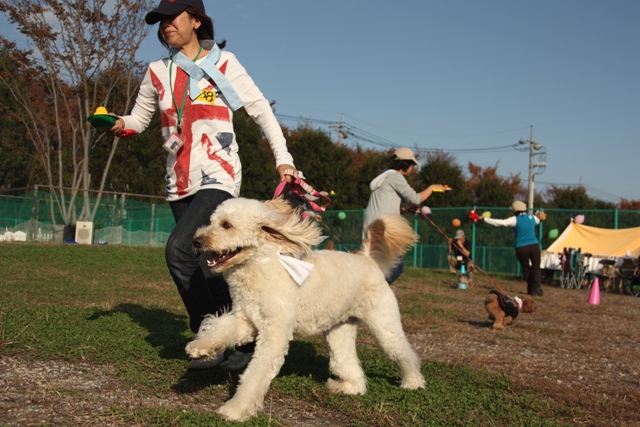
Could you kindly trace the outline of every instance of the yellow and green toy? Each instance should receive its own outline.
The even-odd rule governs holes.
[[[109,114],[107,109],[103,106],[99,106],[95,111],[93,115],[87,118],[87,121],[95,128],[99,130],[104,130],[109,129],[114,126],[118,118],[117,116],[111,115]]]

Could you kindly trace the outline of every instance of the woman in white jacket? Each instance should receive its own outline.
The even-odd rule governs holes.
[[[284,170],[295,170],[292,157],[287,150],[285,139],[269,103],[233,54],[222,50],[225,43],[215,44],[212,20],[206,14],[202,0],[162,0],[157,8],[147,14],[145,20],[150,25],[160,22],[157,39],[169,49],[170,57],[151,63],[142,81],[136,102],[130,115],[120,117],[110,131],[118,134],[127,128],[139,133],[145,130],[156,110],[160,109],[164,147],[168,150],[166,169],[166,194],[176,221],[176,226],[167,243],[165,254],[168,267],[189,314],[191,331],[197,332],[204,315],[217,314],[231,307],[228,285],[221,274],[212,276],[206,267],[206,259],[194,255],[191,241],[195,231],[207,223],[212,212],[225,200],[239,195],[242,176],[242,171],[233,124],[233,112],[242,107],[261,127],[275,156],[276,167],[281,179],[285,179]],[[252,344],[241,348],[225,362],[227,369],[238,369],[247,365],[253,351]],[[223,359],[223,352],[213,357],[190,360],[187,369],[201,369],[213,367]]]

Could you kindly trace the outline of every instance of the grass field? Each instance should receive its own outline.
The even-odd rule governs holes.
[[[100,392],[120,395],[121,399],[108,399],[108,407],[85,408],[86,425],[182,426],[227,425],[214,412],[232,392],[239,376],[218,369],[187,373],[184,346],[193,335],[188,329],[186,313],[164,262],[163,249],[109,246],[0,244],[0,358],[19,362],[25,366],[60,363],[78,366],[83,375],[108,372],[109,384]],[[531,390],[515,389],[508,378],[464,365],[424,360],[422,370],[427,380],[426,390],[409,391],[398,388],[399,372],[371,342],[365,331],[360,334],[359,353],[369,381],[369,392],[363,396],[329,395],[323,385],[329,376],[327,354],[322,338],[293,341],[283,369],[272,384],[261,416],[244,424],[254,426],[299,425],[401,426],[541,426],[568,425],[566,410]],[[429,290],[440,285],[443,273],[410,269],[401,279],[398,293],[404,320],[414,329],[423,327],[420,319],[426,316],[446,317],[454,315],[445,309],[433,309],[431,296]],[[57,385],[54,390],[43,386],[38,392],[51,398],[81,398],[83,393]],[[32,425],[69,425],[55,417],[42,414]],[[5,409],[20,396],[20,390],[12,390],[12,399],[6,398],[7,389],[0,390]],[[132,404],[131,391],[140,399],[156,398],[157,404]],[[3,419],[0,407],[0,425],[21,425],[12,417]],[[419,284],[416,288],[402,287],[402,280]],[[58,412],[65,412],[61,403]]]

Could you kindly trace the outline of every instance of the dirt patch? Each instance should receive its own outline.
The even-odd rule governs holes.
[[[617,294],[601,293],[601,304],[588,305],[588,291],[544,286],[544,296],[535,298],[539,307],[534,314],[520,314],[513,324],[502,331],[493,330],[483,305],[484,297],[495,287],[486,279],[478,278],[473,289],[467,291],[452,289],[449,281],[442,281],[440,287],[429,292],[444,297],[454,296],[457,302],[433,303],[431,308],[456,313],[448,318],[432,317],[433,324],[414,325],[407,321],[405,327],[422,358],[485,369],[509,377],[520,391],[533,387],[540,398],[548,397],[557,405],[578,410],[584,414],[565,420],[575,425],[630,426],[640,425],[640,330],[640,298]],[[509,295],[518,295],[526,288],[525,284],[499,282]],[[412,285],[399,292],[413,292]]]
[[[117,407],[131,410],[159,408],[170,410],[192,410],[204,413],[212,412],[224,402],[204,402],[197,396],[170,394],[161,398],[146,395],[127,387],[123,381],[114,379],[112,370],[107,366],[98,366],[85,363],[73,364],[62,361],[24,361],[11,357],[2,357],[0,361],[0,425],[15,426],[89,426],[116,427],[131,426],[122,421],[119,416],[110,415],[110,408]],[[349,420],[347,416],[304,401],[279,400],[267,395],[265,402],[265,412],[280,419],[282,423],[273,422],[274,426],[283,425],[295,427],[309,426],[314,427],[346,426]]]
[[[517,392],[534,389],[539,398],[549,398],[549,404],[574,409],[579,415],[568,415],[566,421],[574,425],[593,426],[640,426],[640,327],[640,298],[623,295],[602,293],[600,306],[588,305],[586,290],[570,290],[544,286],[544,297],[537,297],[538,309],[534,314],[522,314],[504,332],[491,329],[483,304],[484,298],[494,286],[487,279],[477,278],[475,286],[466,291],[453,289],[449,280],[441,280],[428,290],[437,302],[424,303],[431,314],[420,320],[405,319],[405,327],[409,338],[423,359],[470,366],[507,376],[513,381]],[[197,396],[170,394],[161,397],[147,396],[127,387],[124,382],[115,378],[110,368],[83,363],[73,364],[57,361],[23,361],[18,358],[4,357],[0,359],[0,422],[10,426],[123,426],[122,420],[108,412],[111,407],[142,408],[159,408],[208,412],[214,410],[221,402],[202,402]],[[270,393],[265,402],[265,410],[287,426],[347,426],[349,417],[309,402],[274,398]],[[424,293],[424,283],[410,277],[393,288],[399,296]],[[516,295],[525,286],[515,282],[499,283],[509,294]]]

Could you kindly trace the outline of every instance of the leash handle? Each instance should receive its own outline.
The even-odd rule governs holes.
[[[324,195],[315,189],[304,180],[304,176],[301,171],[297,171],[290,169],[286,169],[284,172],[285,177],[289,176],[293,179],[291,183],[287,183],[286,179],[283,179],[277,186],[273,197],[274,199],[282,195],[288,184],[291,192],[305,199],[313,210],[317,212],[324,212],[331,201],[329,197]],[[315,202],[322,199],[327,202],[323,206]]]

